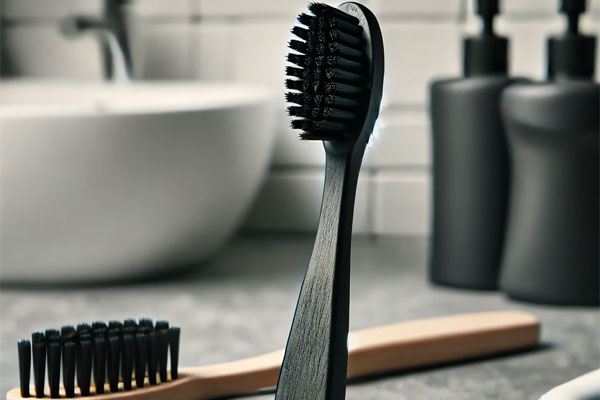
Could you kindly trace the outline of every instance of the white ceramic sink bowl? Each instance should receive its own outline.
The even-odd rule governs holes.
[[[177,266],[195,264],[208,258],[233,234],[257,190],[268,164],[274,130],[269,93],[261,88],[235,84],[183,83],[154,83],[121,85],[24,82],[0,82],[0,212],[0,279],[5,282],[77,281],[115,279],[139,276]]]

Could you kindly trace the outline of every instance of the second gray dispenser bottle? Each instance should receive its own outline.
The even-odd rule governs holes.
[[[594,81],[596,54],[596,37],[579,32],[579,15],[585,12],[585,0],[560,0],[560,10],[567,18],[567,31],[552,37],[547,41],[548,75],[546,81],[513,86],[504,91],[501,102],[512,163],[512,177],[510,211],[501,278],[501,289],[513,298],[544,303],[576,305],[600,305],[600,229],[599,216],[600,192],[599,188],[600,136],[600,84]]]
[[[483,21],[483,28],[480,35],[464,39],[464,77],[436,81],[431,84],[430,102],[433,154],[433,223],[429,265],[430,279],[435,283],[457,287],[477,289],[495,289],[498,285],[498,276],[503,247],[509,187],[509,165],[506,142],[500,114],[500,97],[503,89],[519,80],[508,77],[508,39],[495,35],[493,27],[493,18],[499,13],[498,0],[476,0],[476,11]]]

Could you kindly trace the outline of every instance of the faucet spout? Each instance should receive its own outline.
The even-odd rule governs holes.
[[[115,81],[126,81],[130,79],[132,71],[132,64],[130,48],[128,39],[125,6],[128,0],[105,0],[103,14],[102,18],[79,15],[75,15],[64,18],[60,23],[60,30],[66,36],[77,36],[86,32],[93,32],[99,39],[103,56],[103,67],[105,79]]]

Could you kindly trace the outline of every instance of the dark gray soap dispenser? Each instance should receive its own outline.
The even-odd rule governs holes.
[[[512,161],[513,178],[505,253],[501,277],[501,288],[511,297],[535,302],[576,305],[595,305],[600,303],[600,250],[599,189],[600,85],[594,81],[596,38],[579,33],[578,23],[579,15],[585,11],[585,0],[562,0],[560,10],[568,18],[568,27],[566,33],[548,39],[548,81],[539,83],[516,85],[506,90],[502,98],[502,109]]]
[[[477,36],[465,38],[463,46],[464,77],[434,81],[430,87],[430,108],[432,128],[432,149],[433,203],[432,234],[429,261],[429,277],[434,283],[464,288],[479,289],[495,289],[498,285],[498,275],[503,247],[509,182],[509,167],[506,142],[499,109],[501,91],[518,80],[508,77],[508,39],[494,34],[493,19],[499,13],[498,0],[477,0],[476,11],[483,21],[483,31]]]

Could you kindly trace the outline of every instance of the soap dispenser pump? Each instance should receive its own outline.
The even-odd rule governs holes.
[[[520,80],[508,77],[508,60],[509,40],[494,33],[493,20],[499,12],[498,0],[477,0],[475,4],[477,13],[482,21],[482,31],[477,35],[463,40],[463,77],[433,81],[430,87],[430,108],[432,132],[432,150],[433,204],[432,235],[429,259],[429,274],[432,281],[438,284],[471,289],[497,289],[503,244],[509,180],[509,166],[505,137],[500,114],[500,96],[504,88]]]
[[[594,74],[595,68],[596,37],[583,34],[579,31],[579,23],[580,15],[585,12],[586,4],[585,0],[562,0],[559,11],[565,14],[567,21],[567,29],[565,33],[561,35],[550,37],[547,44],[548,58],[548,79],[553,80],[570,79],[568,80],[578,79],[591,80]]]
[[[594,305],[600,303],[599,154],[600,120],[600,85],[594,81],[596,38],[579,33],[579,17],[585,10],[585,0],[562,0],[559,10],[567,16],[568,26],[566,33],[549,38],[547,45],[548,67],[548,81],[539,83],[513,86],[505,91],[502,98],[502,109],[512,161],[513,176],[505,253],[501,278],[501,288],[511,297],[535,302],[574,305]]]

